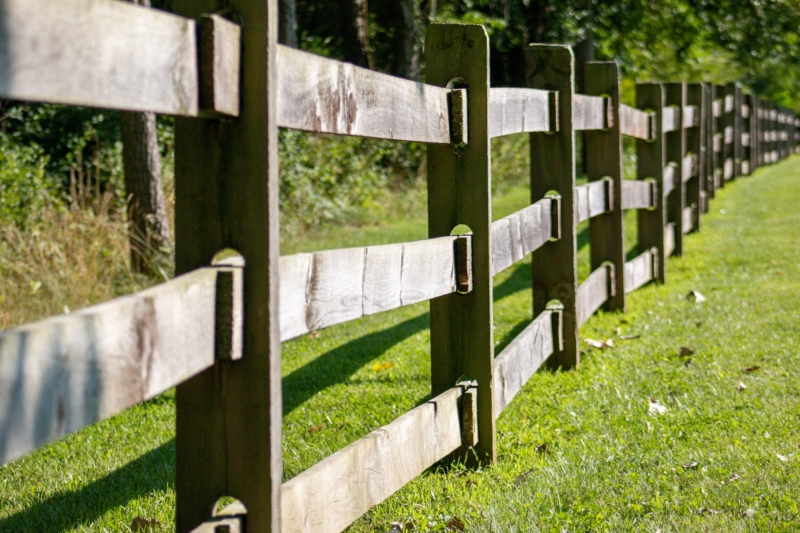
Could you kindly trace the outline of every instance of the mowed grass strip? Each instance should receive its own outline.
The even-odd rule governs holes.
[[[628,297],[628,313],[600,313],[581,329],[581,339],[613,340],[613,347],[600,351],[584,346],[582,367],[574,372],[538,372],[498,420],[500,455],[498,464],[467,472],[458,465],[432,469],[352,525],[351,532],[390,531],[395,523],[413,526],[415,531],[441,531],[462,526],[468,531],[791,531],[799,529],[800,400],[797,337],[800,321],[800,247],[800,157],[730,183],[712,202],[701,233],[687,236],[686,257],[669,259],[669,284],[646,287]],[[0,531],[128,531],[136,516],[151,520],[155,531],[172,530],[174,518],[174,405],[171,393],[0,468]],[[314,333],[283,345],[284,462],[287,479],[429,398],[429,337],[427,304],[420,304]],[[495,279],[495,335],[498,353],[531,319],[530,263],[525,261]],[[496,218],[514,211],[527,202],[525,190],[514,190],[495,201]],[[424,222],[410,222],[405,240],[424,237]],[[708,299],[700,304],[685,298],[690,291],[699,291]],[[586,273],[587,246],[581,247],[582,271]],[[336,232],[329,233],[329,247],[336,247]],[[348,232],[348,246],[361,244]],[[680,356],[682,346],[694,353]]]

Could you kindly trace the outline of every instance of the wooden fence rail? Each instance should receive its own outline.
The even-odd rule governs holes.
[[[488,36],[480,25],[431,25],[426,42],[427,83],[412,82],[276,44],[276,2],[229,1],[233,21],[205,13],[202,0],[175,0],[177,16],[111,0],[0,0],[0,97],[179,115],[176,125],[176,271],[184,274],[168,283],[94,307],[0,333],[0,464],[177,386],[177,531],[338,532],[431,466],[448,457],[496,461],[495,420],[544,362],[567,369],[579,365],[578,327],[600,309],[625,310],[625,295],[652,281],[666,282],[668,256],[683,253],[684,234],[701,229],[701,219],[719,187],[797,152],[799,119],[793,112],[745,92],[739,84],[637,84],[635,107],[621,104],[619,69],[612,61],[586,65],[586,94],[574,93],[574,56],[568,46],[530,45],[525,88],[490,88]],[[431,400],[282,484],[280,343],[314,330],[429,299],[431,310]],[[429,240],[278,257],[277,128],[428,143]],[[531,205],[495,222],[491,215],[491,138],[516,133],[531,134]],[[531,255],[534,320],[495,358],[494,354],[492,277]],[[577,225],[588,221],[592,273],[579,284],[576,267]],[[638,210],[638,256],[626,262],[623,215],[628,208]],[[637,139],[637,180],[623,180],[622,136]],[[587,184],[575,184],[575,132],[585,136]],[[224,247],[238,250],[245,259],[207,266]],[[220,514],[208,511],[223,494],[239,499]],[[462,223],[471,229],[466,235],[451,234]]]

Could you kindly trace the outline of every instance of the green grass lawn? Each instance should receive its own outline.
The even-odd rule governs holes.
[[[472,531],[800,531],[800,367],[797,363],[800,316],[800,158],[794,158],[728,185],[713,201],[701,233],[687,236],[686,257],[669,259],[669,285],[645,287],[628,297],[628,312],[594,315],[581,330],[581,338],[614,339],[614,346],[601,352],[584,346],[582,367],[572,372],[538,372],[498,419],[499,464],[468,472],[457,466],[425,473],[351,526],[351,532],[390,531],[393,522],[413,523],[415,531],[441,531],[456,516]],[[170,393],[0,468],[0,532],[126,531],[136,516],[157,521],[155,531],[171,531],[174,518],[174,393]],[[283,344],[284,430],[284,466],[287,479],[429,398],[429,337],[427,304],[419,304],[321,331]],[[521,262],[495,279],[495,335],[498,353],[531,319],[530,262]],[[285,253],[309,250],[321,242],[326,248],[425,238],[425,220],[410,218],[378,228],[339,228],[328,230],[314,243],[300,240],[284,245]],[[495,201],[495,217],[508,214],[527,204],[527,191],[515,189]],[[582,245],[580,277],[588,275],[588,246]],[[708,301],[694,304],[685,297],[692,289],[701,292]],[[649,414],[651,401],[665,407],[662,414]],[[691,348],[693,356],[679,357],[681,347]],[[623,341],[618,334],[640,337]]]

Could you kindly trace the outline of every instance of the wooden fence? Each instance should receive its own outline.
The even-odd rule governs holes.
[[[636,108],[620,103],[620,74],[613,61],[587,64],[585,94],[574,93],[574,55],[568,46],[532,45],[527,52],[527,87],[494,89],[489,83],[489,44],[484,28],[473,25],[431,25],[426,40],[427,84],[403,80],[276,44],[276,2],[230,1],[232,22],[213,14],[202,0],[174,0],[178,16],[110,0],[0,0],[0,96],[7,98],[176,114],[176,279],[140,293],[0,333],[0,465],[177,385],[177,531],[243,531],[256,532],[337,532],[437,462],[454,454],[496,461],[495,420],[541,364],[570,368],[579,365],[578,329],[597,309],[624,310],[626,294],[652,281],[667,282],[667,257],[683,253],[684,234],[698,230],[715,190],[795,152],[798,121],[795,113],[743,91],[738,84],[643,83],[636,86]],[[280,343],[314,330],[426,300],[431,302],[431,400],[282,484]],[[428,143],[428,240],[279,257],[277,128]],[[491,138],[516,133],[530,133],[531,205],[501,220],[491,221]],[[531,253],[534,319],[502,353],[494,358],[492,278]],[[579,285],[576,270],[576,226],[588,219],[592,274]],[[622,214],[630,208],[638,211],[638,257],[626,262]],[[637,180],[622,180],[622,136],[637,138]],[[584,132],[588,184],[575,186],[575,131]],[[218,251],[235,248],[242,256],[212,265]],[[222,495],[239,499],[221,513],[212,511]],[[468,234],[450,235],[460,223],[471,228]]]

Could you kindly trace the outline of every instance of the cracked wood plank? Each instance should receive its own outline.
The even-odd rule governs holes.
[[[448,107],[448,89],[403,79],[280,45],[278,45],[277,64],[278,85],[277,122],[279,127],[315,132],[357,136],[404,141],[449,144],[451,140]]]
[[[489,92],[489,137],[497,137],[516,133],[533,132],[545,132],[550,131],[551,120],[549,103],[550,91],[533,89],[503,88],[491,88]]]
[[[303,334],[372,314],[427,300],[456,291],[455,266],[455,235],[416,242],[334,250],[280,257],[280,308],[281,340],[285,341]]]
[[[513,214],[492,223],[492,251],[493,275],[496,275],[520,260],[549,241],[553,233],[552,221],[553,215],[552,206],[555,200],[550,198],[545,198]]]
[[[620,106],[620,112],[621,134],[648,141],[651,137],[651,114],[635,108],[622,104]]]

